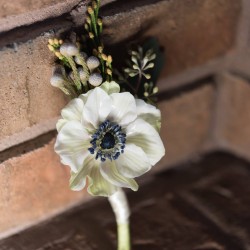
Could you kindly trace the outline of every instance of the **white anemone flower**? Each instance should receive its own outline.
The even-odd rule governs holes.
[[[165,149],[158,132],[160,126],[161,114],[159,110],[141,100],[135,99],[129,92],[107,94],[100,86],[73,100],[61,111],[62,118],[57,122],[58,135],[55,146],[55,150],[60,157],[63,164],[70,166],[71,172],[70,186],[72,190],[81,191],[88,182],[88,192],[93,195],[102,196],[110,196],[116,192],[120,187],[129,188],[135,191],[138,190],[138,185],[134,178],[138,177],[149,171],[165,154]]]

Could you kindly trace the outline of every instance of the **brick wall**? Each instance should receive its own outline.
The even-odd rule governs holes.
[[[185,161],[194,161],[211,151],[224,151],[229,152],[250,161],[250,107],[250,54],[249,45],[250,19],[249,21],[250,4],[248,0],[189,0],[185,1],[177,0],[130,0],[103,0],[102,12],[105,25],[105,41],[111,47],[119,51],[124,43],[135,38],[139,40],[147,36],[156,36],[165,50],[166,64],[159,83],[160,92],[159,103],[163,116],[162,136],[166,145],[167,153],[163,160],[155,167],[151,174],[168,168],[172,168]],[[0,76],[1,80],[0,91],[0,215],[0,236],[5,236],[69,208],[89,198],[85,191],[76,194],[68,190],[68,169],[60,165],[58,157],[52,150],[55,136],[55,124],[61,109],[67,101],[59,91],[51,87],[49,83],[53,61],[53,57],[47,49],[47,40],[55,35],[81,26],[84,20],[86,1],[74,0],[45,0],[41,1],[15,0],[8,2],[0,0]]]

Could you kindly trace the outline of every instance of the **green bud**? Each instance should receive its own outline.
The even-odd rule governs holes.
[[[159,92],[159,88],[158,87],[154,87],[153,90],[153,94],[155,94]]]

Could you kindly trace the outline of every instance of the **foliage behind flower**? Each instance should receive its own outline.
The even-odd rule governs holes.
[[[55,151],[60,155],[62,163],[71,167],[71,173],[70,186],[72,190],[80,190],[84,188],[88,178],[88,192],[93,195],[108,196],[112,195],[120,187],[130,188],[135,191],[139,188],[134,179],[150,170],[165,154],[165,149],[158,132],[160,126],[161,116],[160,111],[153,106],[146,103],[142,100],[136,99],[128,92],[123,93],[119,93],[119,86],[113,82],[110,88],[109,83],[105,83],[102,87],[98,87],[72,100],[62,111],[62,119],[58,121],[57,128],[59,132],[55,146]]]

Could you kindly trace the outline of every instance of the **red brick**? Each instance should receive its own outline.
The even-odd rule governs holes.
[[[214,90],[212,83],[190,91],[184,92],[168,100],[163,101],[158,105],[162,112],[162,124],[161,135],[166,148],[166,154],[158,166],[155,167],[155,171],[162,169],[164,167],[172,167],[181,162],[182,161],[189,159],[201,152],[201,149],[207,138],[209,131],[213,112]]]
[[[47,48],[47,42],[48,36],[42,36],[30,42],[18,46],[16,50],[12,49],[5,49],[0,52],[0,62],[1,66],[0,75],[1,80],[0,103],[0,111],[1,115],[0,126],[0,140],[7,136],[14,134],[23,130],[28,127],[55,117],[59,116],[61,108],[66,104],[66,100],[61,92],[50,85],[50,79],[52,72],[52,67],[54,58],[52,54]]]
[[[33,223],[37,223],[38,221],[49,217],[82,201],[88,197],[85,191],[81,192],[74,192],[69,190],[69,168],[61,165],[58,157],[53,150],[54,140],[49,145],[17,158],[11,159],[5,162],[0,165],[0,181],[1,185],[0,190],[0,235],[7,234],[9,230],[13,231],[28,226]]]
[[[213,0],[215,1],[206,0],[202,1],[196,0],[185,1],[178,0],[174,1],[161,1],[157,3],[139,7],[134,3],[134,8],[131,7],[128,11],[120,12],[121,6],[117,5],[117,10],[110,8],[103,12],[108,17],[104,19],[106,26],[107,42],[114,44],[130,37],[134,37],[138,38],[148,36],[154,36],[158,38],[165,51],[166,62],[164,75],[174,74],[193,67],[203,64],[208,61],[226,54],[234,48],[241,9],[242,2],[231,0]]]
[[[210,140],[210,146],[214,147],[215,144],[218,147],[223,148],[250,159],[250,154],[249,150],[250,146],[250,132],[249,128],[250,120],[250,83],[244,79],[228,74],[222,74],[217,77],[217,84],[218,88],[216,106],[216,110],[214,116],[214,124]]]
[[[20,0],[8,1],[0,0],[0,18],[3,18],[9,16],[15,15],[19,15],[23,13],[27,13],[32,11],[39,10],[46,7],[55,5],[62,2],[61,0]],[[72,0],[64,0],[65,3],[66,1],[68,5],[74,2],[76,3],[76,1]]]

